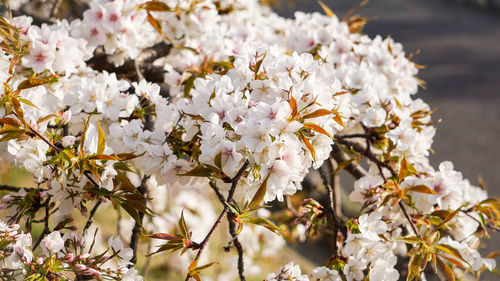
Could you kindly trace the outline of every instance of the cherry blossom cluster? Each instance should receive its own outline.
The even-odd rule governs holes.
[[[285,239],[305,241],[322,235],[333,238],[333,257],[307,275],[293,261],[267,276],[267,280],[399,280],[398,259],[409,257],[408,280],[419,278],[428,262],[450,279],[461,271],[479,272],[496,268],[494,256],[482,257],[477,250],[487,228],[498,228],[500,203],[467,180],[446,161],[436,171],[427,160],[435,131],[431,118],[432,110],[424,101],[412,98],[423,83],[416,77],[419,68],[392,38],[370,37],[359,31],[359,18],[340,20],[324,5],[326,14],[297,12],[294,19],[285,19],[255,1],[163,0],[93,0],[77,21],[59,20],[36,25],[28,15],[1,20],[0,88],[1,157],[33,174],[33,188],[8,187],[0,203],[6,223],[0,221],[0,269],[17,280],[42,276],[64,280],[67,273],[87,278],[142,281],[135,267],[138,255],[148,260],[152,256],[181,251],[182,255],[169,255],[168,267],[198,281],[215,262],[214,249],[206,246],[224,217],[228,220],[230,237],[224,237],[226,251],[236,248],[239,257],[225,259],[224,263],[233,267],[226,272],[220,269],[216,280],[244,279],[244,274],[262,276],[259,260],[272,256],[286,245]],[[348,220],[336,210],[336,178],[340,169],[347,169],[356,179],[350,200],[361,203],[359,213]],[[96,229],[105,227],[92,219],[99,207],[118,211],[116,238]],[[317,170],[322,182],[315,191],[302,182]],[[331,205],[323,206],[312,198],[323,187]],[[44,229],[32,244],[32,225],[39,223]],[[284,217],[265,209],[264,203],[283,209]],[[87,223],[82,227],[76,226],[78,217]],[[137,243],[145,236],[148,243]],[[302,200],[302,208],[293,204]]]
[[[136,269],[127,267],[132,256],[132,249],[126,248],[118,237],[111,237],[108,242],[109,248],[104,250],[98,255],[92,255],[88,252],[92,250],[93,245],[89,244],[84,238],[75,236],[70,232],[63,235],[58,231],[50,232],[33,247],[32,236],[28,233],[18,232],[20,226],[16,224],[10,224],[0,221],[0,233],[2,237],[1,252],[4,258],[0,266],[5,278],[12,280],[25,280],[26,275],[37,278],[65,278],[65,272],[74,272],[81,275],[103,278],[119,278],[123,280],[132,280],[136,281],[143,280],[137,273]],[[46,276],[47,268],[54,268],[56,264],[58,270]],[[35,254],[34,249],[39,245],[42,250],[41,254]]]

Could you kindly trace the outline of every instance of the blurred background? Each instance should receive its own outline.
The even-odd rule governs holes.
[[[500,20],[500,0],[373,0],[355,12],[372,20],[368,22],[363,31],[372,38],[378,34],[384,37],[390,36],[397,42],[402,43],[407,54],[421,52],[412,59],[417,63],[427,67],[419,72],[419,77],[427,82],[427,90],[420,89],[416,96],[424,100],[433,108],[438,108],[433,115],[437,130],[433,146],[435,154],[431,155],[431,163],[435,168],[443,161],[452,161],[456,170],[461,171],[473,184],[478,185],[478,176],[482,177],[488,189],[490,196],[500,197]],[[294,11],[315,12],[324,13],[316,0],[298,0],[292,1],[282,0],[276,8],[276,12],[285,17],[293,17]],[[324,0],[325,4],[341,19],[347,11],[362,1],[351,0]],[[500,240],[499,233],[494,233],[493,238],[484,245],[484,253],[500,249]],[[490,275],[483,275],[482,280],[500,280],[500,276]],[[322,262],[316,251],[309,258]],[[318,246],[317,251],[321,251],[322,247]]]

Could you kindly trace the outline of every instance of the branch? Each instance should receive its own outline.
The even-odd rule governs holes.
[[[89,229],[93,222],[93,218],[97,210],[102,203],[102,201],[98,201],[94,206],[90,212],[89,215],[88,219],[84,227],[82,232],[82,236],[85,236],[86,233],[88,229]]]
[[[333,221],[333,256],[336,257],[338,256],[338,248],[337,246],[338,232],[343,226],[343,222],[337,212],[338,211],[338,207],[336,203],[336,198],[338,195],[335,189],[331,184],[329,175],[333,175],[334,170],[331,161],[325,161],[318,171],[319,171],[322,180],[324,185],[328,192],[328,196],[329,202],[328,210],[330,211]]]
[[[33,253],[34,252],[41,242],[42,240],[45,236],[47,234],[50,232],[49,227],[49,219],[50,215],[49,211],[50,205],[49,203],[50,199],[49,197],[44,203],[45,211],[44,223],[44,227],[40,236],[34,245],[32,249]]]
[[[244,271],[243,248],[238,238],[238,234],[236,232],[236,224],[228,214],[227,218],[229,225],[229,232],[233,239],[228,243],[228,246],[224,248],[228,253],[230,250],[230,244],[233,243],[238,253],[238,272],[240,281],[245,281]],[[210,185],[216,194],[220,202],[224,205],[227,203],[223,196],[219,189],[212,180],[210,181]]]
[[[139,221],[136,221],[132,230],[132,232],[130,240],[130,247],[133,251],[133,256],[130,261],[132,263],[128,265],[128,268],[131,268],[136,264],[137,260],[137,248],[139,237],[140,231],[142,227],[142,223],[144,215],[144,213],[140,212],[139,213]],[[141,185],[137,188],[139,193],[144,196],[147,192],[147,184],[146,184],[149,178],[149,176],[144,176],[142,180]],[[146,204],[146,201],[142,203]]]
[[[8,191],[17,192],[24,189],[25,190],[30,188],[20,187],[13,186],[7,185],[0,185],[0,190],[4,191]]]
[[[229,210],[227,203],[231,202],[233,198],[235,190],[239,181],[239,180],[249,164],[248,159],[242,166],[237,173],[231,180],[231,186],[226,200],[225,201],[224,207],[221,213],[218,218],[201,243],[199,243],[199,249],[197,254],[194,260],[199,260],[199,259],[215,230],[220,224],[223,218]],[[189,272],[184,280],[187,281],[191,278]]]

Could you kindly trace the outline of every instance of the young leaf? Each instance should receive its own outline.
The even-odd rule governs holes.
[[[325,130],[319,126],[315,124],[311,123],[305,123],[303,127],[303,128],[310,129],[314,131],[325,135],[331,138],[331,135]]]
[[[443,273],[448,281],[455,281],[455,277],[453,271],[439,258],[437,258],[436,261],[437,265],[442,273]]]
[[[417,186],[413,186],[405,188],[404,190],[407,192],[412,191],[410,192],[415,192],[427,194],[439,194],[425,185],[415,185]]]
[[[188,235],[188,230],[183,214],[183,210],[181,213],[181,216],[178,223],[181,233],[184,238],[189,238]]]
[[[103,130],[98,120],[99,119],[95,119],[97,120],[98,134],[98,141],[97,154],[101,154],[103,153],[105,149],[106,143]]]
[[[246,221],[250,223],[262,226],[268,229],[274,233],[279,235],[281,231],[281,229],[270,221],[264,218],[249,217],[243,221]]]
[[[332,17],[335,16],[335,15],[331,9],[321,0],[318,0],[319,5],[321,6],[325,13],[328,17]]]
[[[325,109],[319,109],[302,117],[303,119],[307,119],[319,117],[329,115],[333,113],[332,111]]]
[[[249,205],[250,208],[258,207],[263,200],[267,191],[267,183],[268,177],[266,177],[266,178],[261,185],[254,195]]]
[[[155,234],[149,235],[148,237],[156,239],[167,240],[179,239],[179,237],[178,236],[166,233],[157,233]]]
[[[309,141],[306,136],[302,133],[300,133],[300,135],[304,143],[309,150],[312,156],[313,161],[315,161],[315,150],[314,148]]]

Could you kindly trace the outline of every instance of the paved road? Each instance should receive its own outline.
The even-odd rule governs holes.
[[[438,110],[434,115],[434,120],[443,119],[437,126],[438,129],[433,148],[437,153],[430,158],[435,167],[442,161],[449,160],[473,183],[477,183],[477,176],[482,175],[491,195],[500,197],[500,30],[500,14],[470,7],[451,1],[429,0],[373,0],[359,11],[363,16],[376,18],[365,27],[365,32],[371,36],[378,34],[385,36],[389,35],[403,44],[407,53],[422,50],[414,60],[420,64],[426,65],[427,69],[422,70],[419,76],[427,82],[429,89],[419,91],[419,96]],[[321,10],[315,0],[296,0],[295,7],[287,7],[286,3],[279,9],[279,13],[285,16],[292,16],[295,9],[310,12]],[[326,0],[327,5],[340,17],[358,1],[346,0]],[[494,239],[487,243],[488,250],[500,250],[500,233],[493,233]],[[481,280],[500,280],[498,276],[487,275]]]

